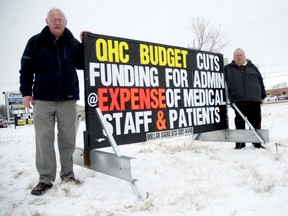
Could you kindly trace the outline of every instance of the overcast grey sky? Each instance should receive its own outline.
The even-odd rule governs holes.
[[[0,54],[1,59],[0,82],[0,91],[17,91],[19,87],[19,77],[20,59],[28,39],[35,34],[40,32],[46,24],[45,20],[48,10],[55,6],[63,10],[68,20],[67,27],[71,30],[75,37],[79,39],[79,35],[82,30],[88,30],[95,33],[178,46],[186,48],[192,45],[192,33],[188,28],[190,19],[197,17],[203,18],[209,21],[214,25],[221,26],[229,43],[222,53],[230,62],[234,50],[239,47],[243,48],[246,52],[246,56],[252,60],[259,68],[263,75],[266,88],[282,81],[288,82],[288,0],[243,0],[239,1],[229,0],[128,0],[85,0],[81,1],[61,0],[0,0],[0,16],[2,24],[0,38],[1,43]],[[83,96],[83,77],[80,71],[79,76],[81,84],[81,93]],[[0,104],[4,104],[4,94],[0,95]]]

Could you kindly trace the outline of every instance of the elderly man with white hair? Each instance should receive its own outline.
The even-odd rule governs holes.
[[[252,125],[256,129],[261,129],[261,105],[263,102],[263,100],[266,96],[265,85],[264,87],[263,79],[259,70],[250,60],[246,59],[245,52],[239,48],[234,51],[234,54],[232,62],[224,67],[225,79],[227,85],[228,91],[228,95],[230,102],[235,104]],[[245,122],[235,109],[235,123],[236,129],[245,129]],[[236,143],[235,149],[240,149],[246,147],[246,143]],[[259,143],[253,143],[255,148],[265,148]]]
[[[76,69],[84,69],[84,47],[72,34],[66,26],[67,22],[65,15],[59,8],[53,8],[47,13],[46,25],[39,34],[35,35],[29,39],[21,59],[20,80],[20,91],[23,97],[23,104],[30,109],[33,107],[33,117],[35,130],[36,150],[36,167],[39,174],[39,181],[35,188],[31,191],[31,195],[42,195],[53,186],[56,176],[56,170],[57,166],[54,146],[55,136],[54,128],[57,123],[57,140],[61,166],[60,175],[62,181],[79,184],[80,182],[75,178],[73,170],[73,160],[72,156],[75,149],[75,141],[76,101],[79,100],[79,84]]]

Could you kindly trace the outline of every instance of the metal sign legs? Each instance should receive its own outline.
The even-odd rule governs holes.
[[[248,120],[238,108],[234,103],[232,105],[239,114],[247,124],[248,125],[250,130],[238,130],[240,129],[235,130],[227,129],[202,133],[197,134],[194,138],[195,140],[210,141],[231,142],[248,142],[255,143],[259,142],[264,144],[268,142],[269,142],[269,131],[267,130],[259,129],[255,129]]]
[[[260,142],[260,143],[264,143],[264,144],[266,143],[264,139],[262,137],[260,133],[258,133],[248,120],[238,108],[235,103],[232,103],[232,107],[234,107],[234,108],[239,114],[242,118],[247,124],[250,129],[251,130],[252,130],[255,135]]]
[[[117,144],[114,138],[111,133],[107,128],[105,122],[106,122],[100,109],[96,107],[96,112],[99,118],[103,128],[112,147],[115,154],[107,152],[99,151],[94,149],[88,152],[87,150],[86,152],[82,149],[76,148],[73,156],[74,158],[74,163],[78,165],[115,177],[123,180],[128,181],[132,189],[138,200],[143,200],[143,199],[135,183],[137,180],[132,178],[131,169],[131,165],[130,160],[134,158],[123,156],[121,154]],[[76,126],[78,130],[79,122],[79,117]]]

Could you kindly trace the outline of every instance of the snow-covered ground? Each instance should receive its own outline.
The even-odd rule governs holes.
[[[186,215],[209,216],[213,215],[220,216],[256,216],[287,215],[288,206],[288,104],[288,103],[265,104],[262,108],[263,129],[269,129],[270,142],[266,144],[267,149],[256,149],[249,143],[245,149],[234,150],[234,143],[229,143],[194,141],[190,136],[122,146],[120,148],[122,154],[136,159],[131,160],[133,177],[138,180],[136,184],[143,197],[148,197],[143,201],[137,200],[128,182],[112,177],[75,165],[75,175],[84,183],[78,186],[61,182],[58,176],[52,189],[42,196],[30,196],[31,189],[37,184],[38,176],[34,165],[35,160],[34,130],[33,125],[23,126],[16,129],[12,126],[0,130],[0,215],[64,216],[100,216],[129,215],[181,216]],[[83,130],[85,130],[85,123],[81,122],[77,136],[77,147],[83,147]],[[234,127],[233,123],[234,113],[229,108],[230,128]]]

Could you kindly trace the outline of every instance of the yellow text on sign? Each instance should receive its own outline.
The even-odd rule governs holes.
[[[108,40],[100,38],[98,38],[95,43],[96,50],[96,57],[99,61],[103,62],[108,61],[108,62],[125,63],[129,62],[129,55],[126,53],[125,52],[129,50],[129,47],[127,43],[123,41],[114,40],[108,39]]]
[[[176,48],[168,48],[161,46],[157,46],[144,44],[140,44],[139,50],[140,54],[140,63],[144,65],[150,64],[154,65],[174,67],[181,68],[187,68],[187,56],[188,52],[189,51]]]

